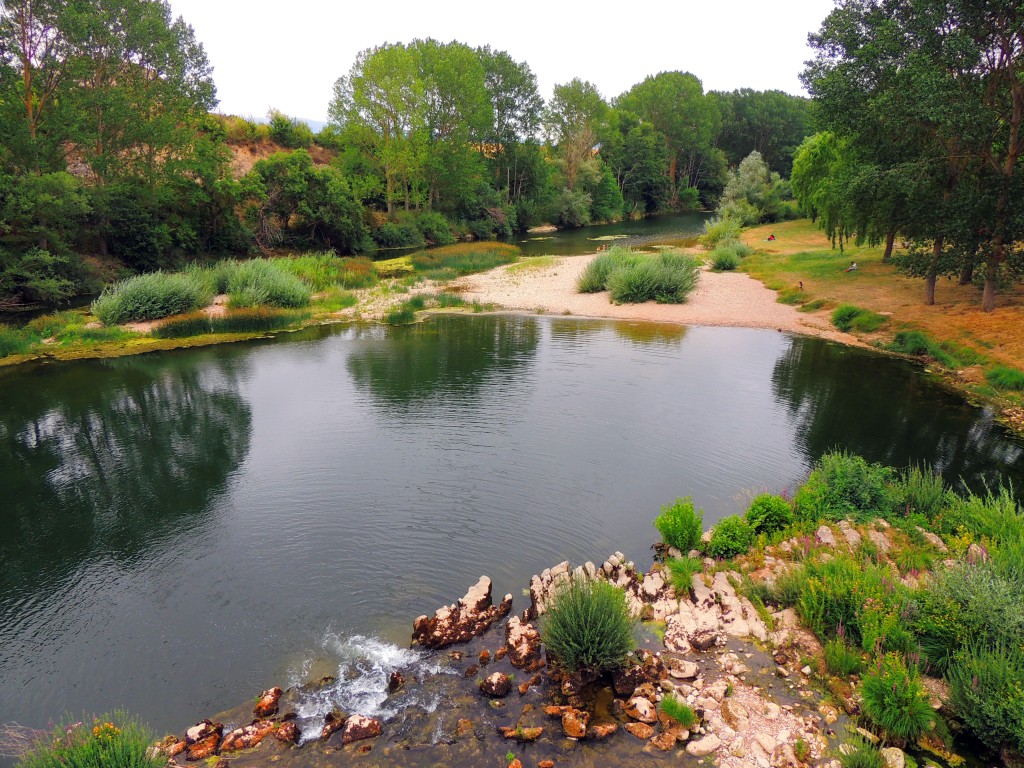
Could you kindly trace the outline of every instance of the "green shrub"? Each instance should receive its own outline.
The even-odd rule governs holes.
[[[756,534],[771,534],[784,529],[793,522],[792,504],[780,496],[768,494],[761,494],[754,498],[745,514],[745,518]]]
[[[672,694],[666,694],[662,699],[660,703],[660,708],[661,712],[678,722],[687,730],[691,729],[698,723],[698,718],[694,710],[684,702]]]
[[[153,328],[152,335],[157,338],[168,339],[190,337],[213,332],[213,327],[211,317],[203,312],[196,312],[173,318]]]
[[[860,653],[854,649],[850,648],[842,638],[837,637],[827,641],[823,648],[824,658],[827,669],[833,674],[842,677],[848,677],[861,671],[863,665]]]
[[[422,212],[415,218],[415,225],[423,236],[431,245],[444,246],[453,244],[455,239],[448,221],[442,214],[434,212]]]
[[[12,355],[27,354],[32,346],[33,340],[25,331],[0,324],[0,357],[4,357]]]
[[[16,764],[17,768],[160,768],[167,762],[165,757],[149,754],[149,749],[154,739],[153,733],[119,711],[112,714],[105,714],[88,724],[77,723],[58,726],[49,734],[38,741],[29,752],[19,759]]]
[[[882,658],[874,669],[865,674],[861,690],[864,714],[890,737],[901,742],[913,742],[933,727],[936,716],[916,670],[909,668],[899,654],[889,653]]]
[[[647,257],[634,264],[614,270],[608,275],[607,286],[613,303],[642,303],[653,299],[659,303],[683,303],[696,285],[699,275],[699,263],[688,255],[667,251],[654,256]]]
[[[427,277],[438,279],[449,279],[453,277],[491,269],[495,267],[515,261],[522,251],[516,246],[504,243],[481,241],[483,242],[461,243],[419,252],[412,255],[411,260],[415,270]]]
[[[69,327],[76,326],[81,326],[85,324],[85,317],[78,311],[64,311],[35,318],[25,325],[23,330],[31,336],[41,339],[56,338]]]
[[[987,648],[978,644],[971,644],[958,653],[946,676],[951,688],[951,702],[956,713],[979,740],[991,746],[1007,745],[1020,752],[1024,752],[1024,654],[1018,640],[1017,645],[998,645]]]
[[[698,558],[683,557],[681,558],[673,558],[667,561],[672,584],[678,594],[687,595],[692,586],[692,576],[701,572],[703,567],[702,561]]]
[[[385,222],[381,227],[372,233],[372,238],[378,246],[383,249],[424,246],[426,241],[422,233],[413,224],[405,223]]]
[[[722,519],[715,527],[710,540],[706,548],[707,553],[716,558],[730,558],[747,552],[753,544],[755,536],[754,530],[748,522],[739,516],[733,515]]]
[[[387,324],[395,326],[404,325],[409,325],[415,323],[416,318],[415,311],[407,305],[403,304],[398,307],[391,310],[385,314],[384,320]]]
[[[893,489],[896,508],[906,516],[917,514],[923,515],[929,521],[934,519],[950,504],[951,495],[941,476],[930,467],[914,465],[902,471]]]
[[[437,306],[443,308],[461,307],[466,305],[466,300],[457,294],[445,292],[440,293],[436,294],[435,299]]]
[[[92,311],[104,325],[114,325],[128,322],[160,319],[175,314],[191,311],[205,306],[212,298],[211,291],[203,281],[193,276],[180,273],[170,274],[158,271],[129,278],[107,286],[91,306]]]
[[[543,619],[541,631],[544,644],[562,669],[572,673],[579,672],[594,674],[623,667],[628,655],[636,646],[632,631],[635,621],[629,612],[624,591],[604,581],[574,580],[555,594]]]
[[[807,521],[830,520],[837,521],[848,517],[863,520],[879,516],[886,517],[890,515],[895,503],[894,493],[889,484],[892,477],[892,470],[876,464],[870,464],[861,457],[840,451],[824,454],[804,485],[798,491],[794,500],[797,519]]]
[[[919,331],[900,331],[896,333],[893,340],[888,347],[892,351],[902,354],[914,356],[923,356],[931,353],[933,343],[927,335]]]
[[[610,250],[600,253],[589,262],[579,278],[577,284],[577,291],[581,293],[593,293],[607,290],[607,281],[610,274],[617,269],[635,264],[642,260],[644,256],[622,246],[614,246]]]
[[[707,249],[712,249],[720,242],[724,240],[738,240],[742,229],[742,223],[734,219],[720,217],[716,217],[705,222],[703,234],[699,238],[700,244]]]
[[[866,739],[860,738],[853,742],[847,742],[851,749],[839,752],[839,760],[842,768],[887,768],[888,765],[881,753],[880,749],[870,743]]]
[[[741,261],[739,256],[733,251],[726,249],[717,249],[710,254],[712,267],[716,271],[731,271],[737,269],[740,265]]]
[[[991,385],[997,389],[1017,391],[1024,390],[1024,372],[1017,369],[1003,366],[997,366],[992,368],[985,373],[986,378]]]
[[[852,327],[854,319],[859,316],[862,310],[858,307],[848,304],[841,304],[832,312],[832,323],[839,329],[843,331],[849,331]]]
[[[252,260],[238,265],[228,279],[228,292],[230,296],[230,306],[234,308],[266,305],[284,308],[299,308],[309,304],[311,293],[310,289],[302,280],[274,263],[264,260]]]
[[[679,550],[684,555],[695,548],[700,541],[703,529],[703,510],[695,510],[691,496],[677,499],[671,506],[663,506],[660,513],[653,523],[661,535],[664,543]]]

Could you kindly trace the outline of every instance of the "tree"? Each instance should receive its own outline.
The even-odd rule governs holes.
[[[778,174],[770,171],[760,154],[754,150],[742,161],[736,171],[732,173],[721,198],[719,210],[720,215],[738,219],[745,225],[763,222],[778,221],[782,214],[782,200],[788,196],[789,187]]]
[[[721,129],[717,137],[717,144],[725,153],[730,164],[736,166],[752,151],[759,152],[769,167],[785,178],[790,176],[794,152],[811,130],[811,101],[803,97],[789,95],[781,91],[757,91],[750,89],[741,89],[731,92],[713,92],[709,95],[715,99],[722,116]]]
[[[674,195],[678,194],[679,185],[695,187],[701,183],[701,153],[710,147],[721,126],[721,116],[714,99],[704,94],[701,81],[692,74],[675,71],[650,76],[617,99],[616,107],[630,111],[651,123],[665,139],[670,164],[667,171]]]
[[[600,156],[608,164],[620,189],[625,206],[630,211],[643,214],[652,213],[668,208],[672,201],[670,183],[666,173],[668,165],[667,150],[662,136],[656,132],[651,124],[640,120],[635,114],[619,109],[613,109],[609,115],[608,129],[600,135],[601,145]]]
[[[563,161],[565,185],[569,190],[575,190],[578,173],[583,162],[592,155],[596,144],[599,124],[607,114],[608,106],[593,83],[576,78],[568,83],[555,86],[553,98],[548,106],[545,121],[550,141],[556,145]]]
[[[994,308],[996,283],[1024,233],[1024,218],[1021,214],[1021,155],[1024,150],[1024,7],[1014,3],[923,0],[850,0],[831,13],[810,43],[819,51],[803,76],[818,103],[822,124],[850,141],[855,150],[871,158],[872,141],[897,150],[901,162],[926,174],[932,193],[918,199],[941,199],[939,216],[926,217],[918,236],[932,241],[933,268],[926,271],[926,300],[933,301],[936,269],[945,251],[959,252],[965,272],[981,257],[986,268],[982,305],[987,312]]]

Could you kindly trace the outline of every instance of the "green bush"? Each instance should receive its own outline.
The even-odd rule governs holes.
[[[451,245],[456,241],[452,232],[450,223],[442,214],[435,212],[422,212],[415,218],[415,225],[428,243],[439,246]]]
[[[794,501],[797,519],[806,521],[831,520],[836,521],[849,517],[861,520],[891,515],[896,501],[893,490],[890,486],[892,470],[876,464],[870,464],[861,457],[841,451],[824,454],[804,485],[797,492]]]
[[[212,298],[211,291],[203,281],[192,276],[180,273],[170,274],[158,271],[129,278],[107,286],[91,306],[92,311],[104,325],[114,325],[128,322],[160,319],[175,314],[187,312],[204,307]]]
[[[839,760],[842,768],[887,768],[888,765],[881,753],[880,749],[862,738],[858,738],[855,742],[847,742],[850,747],[849,751],[840,751]]]
[[[406,223],[385,222],[382,226],[372,233],[373,240],[381,249],[423,246],[426,242],[424,236],[414,224]]]
[[[891,653],[885,655],[874,669],[865,674],[861,690],[864,714],[891,738],[903,742],[913,742],[933,727],[936,717],[917,671],[907,666],[899,654]]]
[[[850,648],[843,639],[838,637],[827,641],[824,645],[823,650],[826,667],[832,674],[842,677],[847,677],[861,671],[863,665],[860,653],[854,649]]]
[[[707,545],[706,550],[709,555],[718,558],[729,558],[747,552],[753,544],[755,536],[754,530],[748,522],[739,516],[734,515],[722,519],[714,528],[710,541]]]
[[[57,726],[52,732],[39,740],[30,751],[16,762],[17,768],[160,768],[167,762],[165,757],[150,754],[149,750],[154,738],[153,734],[133,719],[120,712],[102,715],[90,724],[75,723]]]
[[[680,723],[687,731],[697,724],[698,718],[694,710],[684,702],[672,694],[666,694],[662,699],[660,703],[660,709],[662,713]]]
[[[847,304],[841,304],[833,311],[832,318],[833,325],[843,331],[857,330],[863,332],[871,332],[876,330],[886,323],[887,319],[883,316],[866,309]]]
[[[792,504],[780,496],[768,494],[761,494],[754,498],[745,514],[745,518],[756,534],[765,534],[769,535],[788,527],[793,521]]]
[[[612,303],[642,303],[652,299],[660,303],[683,303],[696,285],[700,271],[698,262],[688,255],[670,251],[667,251],[648,257],[632,265],[612,271],[608,276],[607,285]]]
[[[703,567],[702,561],[698,558],[683,557],[681,558],[673,558],[667,561],[672,584],[678,594],[687,595],[692,586],[692,576],[701,572]]]
[[[902,354],[914,356],[923,356],[931,353],[933,342],[927,335],[919,331],[899,331],[895,335],[888,348],[892,351]]]
[[[557,661],[561,668],[571,673],[580,672],[594,675],[622,667],[628,655],[636,646],[632,631],[635,621],[629,612],[624,591],[604,581],[575,580],[555,594],[544,617],[541,628],[542,639],[548,651]]]
[[[642,260],[644,256],[622,246],[614,246],[610,250],[600,253],[590,261],[580,276],[577,283],[577,291],[581,293],[593,293],[607,290],[607,281],[610,274],[617,269],[634,265]]]
[[[299,308],[309,304],[311,293],[310,289],[302,280],[274,263],[264,260],[254,260],[240,263],[229,277],[228,288],[230,306],[234,308],[268,305],[283,308]]]
[[[671,506],[663,506],[660,513],[653,523],[661,535],[664,543],[679,550],[684,555],[695,548],[700,541],[703,530],[703,510],[695,510],[691,496],[677,499]]]
[[[985,373],[986,378],[991,385],[997,389],[1017,391],[1024,390],[1024,372],[1017,369],[1003,366],[997,366],[992,368]]]
[[[1024,752],[1024,655],[1018,637],[1016,645],[998,645],[987,648],[978,644],[971,644],[958,653],[946,676],[951,688],[951,702],[956,713],[979,740],[991,746],[1007,745],[1020,752]]]
[[[707,249],[712,249],[720,242],[724,240],[738,240],[742,229],[742,223],[735,219],[716,217],[705,222],[703,234],[699,238],[700,244]]]
[[[740,257],[732,250],[719,248],[714,250],[710,255],[712,267],[715,271],[732,271],[738,268],[741,262]]]
[[[914,465],[902,471],[893,489],[895,506],[899,510],[906,516],[917,514],[923,515],[929,521],[934,519],[947,507],[951,500],[951,494],[941,476],[930,467]]]
[[[415,311],[409,306],[403,304],[398,307],[391,310],[385,314],[384,320],[387,324],[395,326],[404,325],[409,325],[415,323],[416,318]]]

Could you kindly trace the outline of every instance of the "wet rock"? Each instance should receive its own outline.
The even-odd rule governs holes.
[[[675,747],[677,740],[677,738],[675,734],[668,732],[663,732],[651,740],[651,744],[658,749],[662,751],[669,751]]]
[[[493,698],[502,698],[508,695],[511,690],[512,684],[511,678],[507,674],[499,672],[495,672],[480,683],[480,689],[484,694]]]
[[[282,688],[275,687],[264,691],[260,694],[260,698],[254,710],[255,717],[260,718],[268,718],[278,713],[278,702],[283,693]]]
[[[479,666],[475,664],[471,665],[465,670],[464,677],[468,678],[476,676],[479,671]]]
[[[886,764],[887,768],[905,768],[906,762],[906,755],[901,749],[893,747],[881,749],[881,754]]]
[[[455,733],[457,739],[469,734],[475,734],[475,728],[474,724],[471,720],[463,718],[458,720]]]
[[[625,723],[624,727],[628,732],[637,738],[645,741],[649,739],[654,735],[655,731],[653,727],[647,724],[636,722]]]
[[[432,649],[444,648],[455,643],[464,642],[480,635],[496,621],[511,612],[512,596],[507,594],[499,606],[492,605],[492,582],[487,576],[481,576],[480,580],[458,602],[438,609],[432,617],[420,616],[415,620],[412,640],[414,644],[419,644]]]
[[[336,711],[332,711],[326,715],[323,728],[321,734],[321,740],[327,740],[335,732],[343,727],[347,718],[343,713]]]
[[[485,666],[489,663],[491,659],[491,655],[489,651],[485,649],[479,655],[478,661],[480,666]]]
[[[518,617],[513,617],[506,623],[505,634],[505,647],[508,658],[513,667],[531,672],[541,668],[544,664],[541,653],[541,636],[537,629],[531,624],[522,622]]]
[[[540,738],[544,731],[544,727],[535,727],[525,728],[521,727],[502,727],[498,729],[502,736],[507,739],[513,739],[520,742],[533,742]]]
[[[709,734],[699,740],[689,742],[686,747],[687,754],[697,757],[701,757],[709,755],[715,752],[721,745],[721,740],[716,734]]]
[[[632,696],[637,686],[643,683],[646,679],[644,668],[638,664],[633,665],[617,670],[613,674],[613,688],[616,695],[626,697]]]
[[[393,694],[400,690],[405,685],[405,680],[402,674],[396,670],[390,674],[388,685],[388,693]]]
[[[538,762],[538,768],[555,768],[555,762],[551,760],[546,760]]]
[[[589,725],[587,729],[587,737],[594,740],[603,740],[608,738],[616,733],[618,729],[617,723],[599,723]]]
[[[713,648],[717,645],[719,638],[719,632],[712,630],[699,630],[691,635],[689,639],[690,644],[694,650],[705,652]]]
[[[187,740],[181,740],[173,743],[166,747],[163,750],[169,758],[173,758],[185,751],[188,745]]]
[[[505,658],[507,652],[507,648],[503,647],[499,647],[496,651],[494,655],[494,661],[500,661]]]
[[[567,675],[562,679],[560,689],[563,696],[569,697],[578,696],[582,690],[584,684],[582,677],[578,675]]]
[[[382,731],[382,725],[380,720],[356,714],[349,717],[345,724],[342,734],[342,743],[347,745],[359,741],[375,737],[380,735]]]
[[[635,696],[627,702],[625,709],[625,713],[634,720],[649,724],[657,722],[657,713],[655,708],[651,701],[643,697]]]
[[[836,543],[835,535],[829,527],[825,525],[821,525],[817,530],[815,534],[815,543],[824,547],[835,547],[837,542]]]
[[[185,740],[190,745],[207,738],[212,734],[216,733],[219,735],[223,733],[223,725],[219,723],[215,723],[209,720],[204,720],[187,730]]]
[[[256,746],[275,730],[276,724],[269,720],[258,720],[247,726],[236,729],[224,737],[219,749],[220,753],[249,749]]]
[[[523,768],[523,764],[518,758],[514,758],[508,765],[508,768]]]
[[[279,741],[285,744],[289,744],[293,745],[298,743],[301,735],[300,730],[297,724],[294,720],[288,720],[281,723],[274,732],[274,737]]]
[[[771,764],[772,768],[801,768],[801,763],[796,756],[793,746],[787,743],[778,745],[772,755],[771,760]]]
[[[590,717],[589,713],[571,708],[563,712],[561,720],[562,722],[563,731],[567,737],[578,739],[582,739],[586,734],[588,721]]]
[[[223,725],[209,720],[204,720],[187,730],[185,740],[187,744],[185,752],[187,761],[199,761],[215,755],[219,746],[223,732]]]

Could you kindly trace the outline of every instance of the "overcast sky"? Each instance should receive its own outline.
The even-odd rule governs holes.
[[[347,0],[170,0],[172,11],[193,26],[212,64],[222,113],[260,117],[272,106],[294,117],[324,120],[335,80],[350,70],[358,51],[387,42],[407,42],[418,37],[432,37],[443,42],[457,40],[474,47],[487,44],[529,64],[538,79],[541,95],[549,99],[553,85],[578,77],[592,81],[606,98],[614,97],[651,74],[671,70],[689,71],[702,80],[705,90],[776,89],[802,95],[798,74],[811,54],[807,44],[807,33],[817,30],[834,5],[833,0],[790,0],[778,4],[761,0],[654,0],[609,4],[529,0],[509,3],[413,0],[353,3]]]

